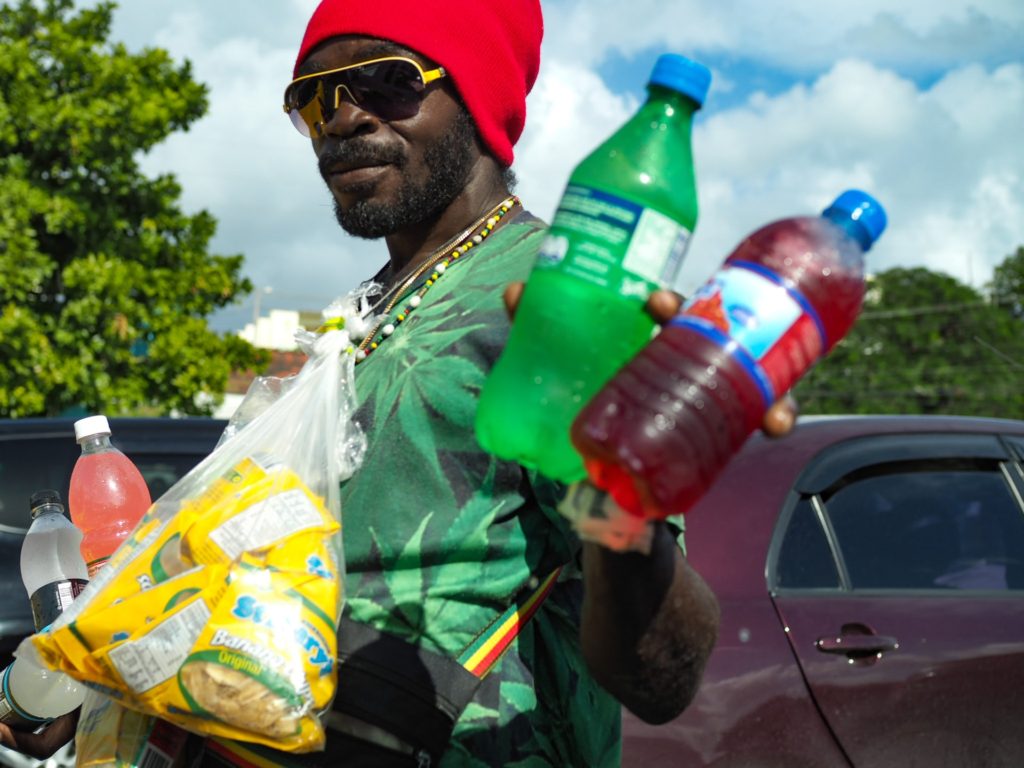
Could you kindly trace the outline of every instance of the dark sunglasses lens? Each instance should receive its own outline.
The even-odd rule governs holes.
[[[320,127],[333,119],[335,98],[354,100],[358,106],[384,120],[401,120],[416,116],[426,87],[417,67],[408,61],[389,60],[366,64],[293,83],[285,92],[285,102],[293,122],[304,136],[318,135]]]
[[[316,125],[320,120],[309,121],[299,110],[291,109],[288,113],[289,118],[296,129],[304,136],[311,138],[315,132],[318,133]]]
[[[323,102],[322,93],[319,87],[321,83],[320,78],[311,79],[292,84],[286,91],[284,100],[292,123],[301,134],[307,137],[312,137],[320,134],[320,128],[324,121],[322,109]]]
[[[417,114],[425,87],[419,72],[415,66],[405,61],[382,61],[338,73],[339,80],[328,84],[333,88],[340,83],[346,87],[360,107],[385,120],[397,120],[409,118]]]
[[[285,94],[285,103],[288,108],[292,110],[301,110],[309,104],[318,94],[318,88],[322,78],[310,78],[290,85]]]

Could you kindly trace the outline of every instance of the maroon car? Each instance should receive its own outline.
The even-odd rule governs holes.
[[[785,768],[915,766],[962,768],[1024,765],[1024,422],[952,417],[805,417],[792,435],[777,442],[754,436],[699,505],[686,516],[689,559],[716,592],[722,608],[721,632],[697,698],[681,717],[661,727],[647,726],[626,714],[623,765]]]

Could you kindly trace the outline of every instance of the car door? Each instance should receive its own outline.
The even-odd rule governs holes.
[[[1021,469],[1005,442],[995,435],[928,434],[864,438],[843,443],[821,454],[801,477],[773,543],[768,572],[774,601],[809,688],[826,721],[854,766],[1024,766],[1024,533]]]

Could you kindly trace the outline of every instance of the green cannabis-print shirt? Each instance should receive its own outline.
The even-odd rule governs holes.
[[[620,707],[592,678],[584,665],[578,638],[582,586],[577,561],[579,542],[554,507],[564,489],[511,462],[499,460],[480,449],[473,430],[479,390],[508,337],[509,323],[501,296],[508,283],[526,278],[545,228],[541,221],[525,213],[501,227],[432,286],[406,321],[355,370],[360,422],[367,434],[368,447],[363,466],[342,488],[347,610],[350,618],[455,658],[531,581],[568,562],[558,585],[486,679],[459,721],[442,766],[605,766],[619,763]]]

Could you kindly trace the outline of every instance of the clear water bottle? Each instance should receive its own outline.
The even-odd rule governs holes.
[[[0,675],[0,721],[16,730],[33,731],[58,717],[73,711],[83,703],[87,689],[84,685],[62,673],[47,668],[38,656],[30,643],[23,643],[18,656]]]
[[[66,607],[77,597],[88,581],[88,569],[81,553],[82,532],[67,518],[60,494],[54,490],[42,490],[29,497],[32,520],[21,549],[21,576],[31,603],[35,626],[37,631],[49,626]]]
[[[650,339],[655,325],[643,307],[652,290],[673,284],[697,221],[698,205],[691,142],[692,117],[702,104],[710,84],[709,69],[680,55],[665,54],[657,60],[648,84],[648,97],[637,113],[575,168],[524,289],[508,343],[483,387],[476,417],[476,436],[485,450],[569,483],[584,476],[583,462],[570,443],[569,432],[573,418],[596,391]]]
[[[787,218],[758,229],[737,246],[718,273],[685,304],[682,311],[587,404],[573,424],[572,440],[584,458],[592,483],[609,492],[622,509],[649,518],[685,513],[701,497],[748,436],[761,424],[766,409],[849,332],[859,313],[864,294],[864,255],[886,228],[886,214],[878,202],[864,192],[849,189],[819,215]]]
[[[81,419],[74,424],[76,440],[82,449],[72,473],[68,499],[71,518],[83,533],[81,550],[92,578],[128,536],[151,505],[150,493],[143,477],[134,463],[110,443],[111,430],[107,418],[101,415]]]
[[[87,567],[80,550],[82,534],[65,516],[59,493],[52,490],[43,490],[32,495],[29,502],[33,520],[24,541],[21,554],[21,569],[22,579],[32,604],[33,618],[37,631],[45,630],[80,592],[87,582]],[[0,673],[0,721],[18,730],[33,731],[55,718],[72,711],[83,703],[86,688],[77,681],[59,672],[46,668],[30,643],[23,643],[14,662]]]

